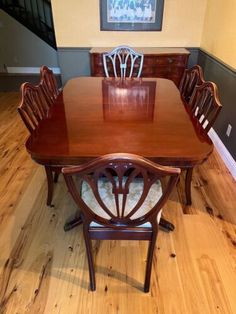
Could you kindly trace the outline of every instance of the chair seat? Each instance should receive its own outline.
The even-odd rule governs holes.
[[[144,202],[137,212],[130,218],[133,219],[143,216],[146,213],[155,205],[162,195],[162,189],[160,181],[158,181],[152,185],[146,198]],[[91,189],[88,184],[84,181],[82,186],[82,190],[81,195],[84,201],[91,210],[97,215],[101,217],[106,219],[110,219],[110,218],[98,203]],[[132,210],[139,200],[143,191],[143,183],[142,179],[137,178],[131,183],[129,187],[129,193],[127,196],[125,211],[126,214]],[[98,182],[98,190],[101,198],[104,203],[111,211],[115,213],[115,200],[114,195],[112,192],[112,186],[110,182],[108,182],[106,178],[100,178]],[[90,223],[90,227],[105,227],[94,221]],[[151,224],[148,222],[147,222],[136,227],[151,228]],[[159,223],[161,216],[162,209],[157,216],[157,222]],[[119,203],[120,205],[122,201],[120,197]],[[125,180],[124,178],[123,184]]]

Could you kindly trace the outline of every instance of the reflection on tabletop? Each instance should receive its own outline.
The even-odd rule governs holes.
[[[103,106],[103,113],[105,121],[149,121],[153,121],[155,103],[156,85],[156,81],[142,81],[142,79],[104,79],[102,82]]]

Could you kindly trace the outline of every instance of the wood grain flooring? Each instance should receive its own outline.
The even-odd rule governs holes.
[[[207,162],[195,169],[192,188],[193,200],[192,206],[183,206],[183,180],[181,180],[164,209],[165,216],[175,224],[176,228],[172,233],[159,232],[153,264],[151,287],[149,294],[143,293],[144,272],[146,259],[147,243],[131,241],[94,241],[93,246],[96,268],[97,291],[93,292],[89,291],[89,278],[87,262],[81,226],[67,233],[62,230],[65,220],[75,212],[75,207],[61,176],[55,187],[54,207],[45,206],[46,194],[46,182],[43,168],[33,162],[25,150],[24,145],[27,133],[16,111],[19,97],[18,93],[0,93],[0,152],[1,156],[0,173],[0,313],[20,314],[25,313],[86,313],[148,313],[172,313],[189,314],[236,313],[236,184],[215,151]]]

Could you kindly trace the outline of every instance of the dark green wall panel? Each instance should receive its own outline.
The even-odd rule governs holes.
[[[89,50],[92,48],[58,48],[58,56],[59,64],[61,71],[62,84],[64,85],[69,79],[78,76],[90,76],[90,65]]]
[[[204,73],[205,79],[211,81],[215,82],[218,87],[219,91],[219,97],[223,107],[220,113],[218,118],[215,123],[214,128],[220,138],[234,159],[236,161],[236,71],[230,68],[215,58],[209,55],[200,49],[199,54],[198,63],[202,66]],[[231,123],[232,129],[230,137],[226,136],[227,125]]]

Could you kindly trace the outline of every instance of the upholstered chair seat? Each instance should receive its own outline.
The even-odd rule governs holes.
[[[131,217],[134,219],[140,216],[142,216],[149,212],[151,208],[153,208],[156,203],[162,195],[162,189],[160,181],[153,184],[148,193],[147,197],[142,205],[136,213]],[[112,192],[112,186],[110,182],[105,178],[100,178],[98,182],[98,189],[100,196],[104,203],[110,210],[114,215],[116,212],[115,198]],[[135,206],[138,202],[140,198],[143,191],[143,180],[136,177],[135,181],[131,182],[129,188],[129,193],[127,196],[127,198],[125,210],[125,214],[128,214]],[[84,180],[82,187],[82,198],[89,208],[97,215],[106,219],[110,218],[101,207],[98,203],[91,189],[88,184]],[[103,227],[103,226],[93,221],[90,225],[90,227]],[[148,222],[145,223],[138,226],[143,227],[151,228],[151,224]],[[160,220],[162,209],[157,215],[157,219],[158,225]],[[123,183],[125,183],[125,179],[123,179]]]

